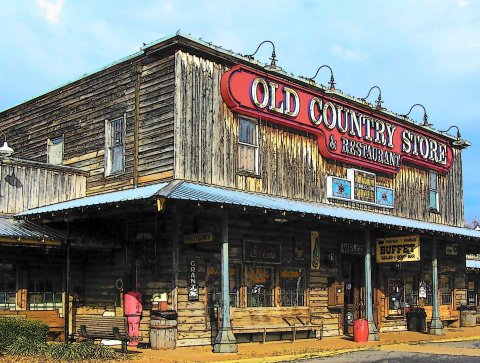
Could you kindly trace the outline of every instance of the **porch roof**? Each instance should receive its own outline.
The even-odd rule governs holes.
[[[0,217],[0,244],[24,244],[47,245],[60,245],[65,239],[65,234],[50,228],[36,224],[26,220],[16,220],[10,217]]]
[[[101,204],[116,203],[140,199],[145,199],[162,196],[168,199],[187,200],[211,203],[242,206],[247,207],[284,212],[306,214],[342,221],[364,223],[370,225],[394,228],[399,230],[404,229],[417,233],[429,233],[434,235],[456,237],[480,242],[480,231],[393,216],[384,214],[346,208],[320,203],[315,203],[298,200],[216,186],[200,184],[177,180],[166,182],[133,189],[92,196],[17,213],[16,217],[25,217]]]

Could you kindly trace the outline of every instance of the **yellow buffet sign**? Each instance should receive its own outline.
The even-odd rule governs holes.
[[[385,238],[376,239],[376,262],[381,263],[419,261],[420,259],[420,237],[417,235],[411,236]]]

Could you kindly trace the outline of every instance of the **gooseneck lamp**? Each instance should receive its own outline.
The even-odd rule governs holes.
[[[255,55],[263,44],[267,43],[271,44],[273,49],[272,53],[270,58],[271,62],[267,67],[264,67],[269,70],[274,70],[278,71],[282,70],[282,68],[276,65],[277,58],[276,57],[275,46],[273,42],[269,40],[264,40],[266,41],[261,42],[258,46],[254,53],[249,55],[245,55],[248,59],[253,60]]]
[[[6,136],[3,132],[2,134],[4,137],[4,142],[2,147],[0,147],[0,158],[4,159],[2,158],[8,157],[15,152],[14,151],[10,146],[9,146],[7,142]]]
[[[335,86],[334,88],[335,82],[333,72],[330,66],[326,65],[321,65],[317,70],[314,76],[310,78],[308,78],[309,81],[314,82],[315,77],[316,77],[321,69],[324,68],[324,67],[329,69],[330,71],[330,81],[328,82],[330,86],[329,89],[331,90],[335,90]]]
[[[407,118],[408,116],[412,111],[414,107],[419,106],[423,108],[424,112],[423,122],[423,126],[432,126],[432,124],[428,123],[428,116],[425,108],[422,104],[418,104],[418,103],[412,106],[407,114],[403,115],[401,115],[402,117]]]
[[[365,103],[370,94],[373,89],[378,89],[379,93],[378,97],[375,103],[376,103],[376,107],[377,109],[381,109],[382,108],[381,104],[383,103],[381,94],[381,90],[378,86],[374,86],[370,88],[366,97],[360,99],[363,100]]]

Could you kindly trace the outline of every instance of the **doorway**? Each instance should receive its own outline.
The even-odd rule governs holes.
[[[344,334],[349,335],[353,335],[353,321],[365,317],[364,281],[364,263],[363,256],[351,255],[342,255],[341,272],[341,277],[345,284],[343,327]]]

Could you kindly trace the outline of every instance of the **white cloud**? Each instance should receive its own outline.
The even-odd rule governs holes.
[[[47,19],[48,21],[56,23],[59,21],[61,12],[63,5],[63,0],[36,0],[36,3],[40,10],[41,15]]]
[[[347,61],[354,62],[356,63],[361,62],[367,59],[369,55],[365,52],[361,50],[355,49],[348,49],[340,45],[336,44],[332,46],[331,45],[330,51],[335,55]]]

